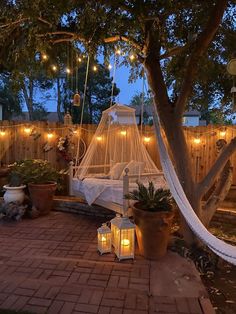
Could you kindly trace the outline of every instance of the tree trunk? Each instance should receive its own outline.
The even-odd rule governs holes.
[[[27,83],[24,79],[24,82],[22,84],[22,90],[25,101],[28,111],[29,116],[29,120],[32,121],[33,119],[33,91],[34,85],[33,87],[33,82],[30,78],[29,81],[28,90],[26,86]]]

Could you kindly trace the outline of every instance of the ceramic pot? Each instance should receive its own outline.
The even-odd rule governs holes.
[[[136,227],[136,233],[140,254],[146,258],[146,259],[155,260],[165,256],[167,249],[174,213],[173,211],[169,212],[164,211],[160,212],[152,212],[139,209],[139,203],[135,203],[132,208],[133,210],[133,214]]]
[[[57,185],[55,182],[51,182],[43,184],[39,184],[29,183],[28,185],[30,196],[31,199],[33,204],[40,213],[40,215],[44,215],[49,214],[52,208],[53,202],[53,196],[54,196]]]
[[[7,191],[4,194],[3,198],[6,204],[7,203],[14,202],[19,202],[17,203],[22,204],[25,198],[24,188],[27,186],[23,185],[16,187],[12,187],[8,185],[4,185],[3,188]]]

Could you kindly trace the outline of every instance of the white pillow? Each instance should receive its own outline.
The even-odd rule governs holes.
[[[143,173],[145,166],[145,162],[141,162],[133,160],[129,162],[125,168],[128,168],[129,170],[128,175],[141,175]],[[121,174],[120,179],[122,179],[122,178],[125,174],[124,170]]]
[[[127,166],[128,162],[122,162],[120,163],[116,163],[111,169],[109,173],[111,179],[115,180],[119,180],[123,171],[126,166]]]

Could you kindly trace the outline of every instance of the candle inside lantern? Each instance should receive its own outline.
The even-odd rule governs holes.
[[[121,240],[121,248],[122,254],[129,254],[130,248],[130,241],[128,239],[125,239]]]

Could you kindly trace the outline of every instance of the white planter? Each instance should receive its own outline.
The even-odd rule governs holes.
[[[21,204],[23,203],[25,196],[24,189],[26,186],[27,185],[22,185],[18,187],[11,187],[7,185],[4,185],[3,188],[7,191],[4,194],[3,198],[5,202],[6,203],[15,202],[19,202]]]

